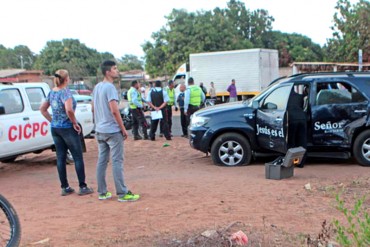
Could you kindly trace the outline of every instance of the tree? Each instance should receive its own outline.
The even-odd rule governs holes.
[[[252,37],[255,33],[261,34],[269,30],[271,18],[267,14],[266,10],[263,15],[259,15],[260,12],[249,12],[245,7],[244,3],[235,0],[231,0],[228,4],[228,8],[224,9],[216,8],[212,11],[206,11],[188,12],[182,9],[173,9],[171,13],[167,16],[167,24],[158,31],[152,34],[153,42],[147,41],[142,46],[145,53],[145,69],[151,76],[166,75],[173,73],[180,65],[188,60],[189,54],[193,53],[253,48]],[[264,25],[251,30],[252,22],[256,25],[260,23],[264,23]]]
[[[161,38],[161,32],[157,32],[152,34],[152,38],[154,39],[154,44],[148,41],[142,45],[145,55],[146,61],[145,68],[146,72],[152,76],[154,77],[159,76],[164,74],[163,71],[167,71],[164,68],[165,63],[163,62],[166,61],[165,45]]]
[[[339,62],[356,62],[358,57],[358,50],[362,48],[363,54],[363,62],[370,62],[370,28],[369,30],[370,22],[370,2],[365,0],[361,0],[357,3],[353,5],[347,0],[338,0],[335,8],[337,11],[334,15],[333,19],[335,24],[331,27],[333,31],[333,36],[328,41],[326,47],[325,45],[327,60]]]
[[[143,61],[138,58],[137,56],[129,54],[126,54],[118,60],[118,67],[120,71],[139,70],[143,70]]]
[[[313,43],[311,39],[307,37],[300,34],[292,33],[294,34],[283,33],[279,31],[271,31],[264,34],[262,38],[263,47],[271,49],[277,49],[279,52],[279,67],[287,67],[290,63],[294,62],[311,61],[323,61],[324,55],[322,48],[317,44]]]
[[[71,78],[78,78],[91,75],[95,76],[97,74],[97,70],[101,62],[106,59],[114,59],[113,55],[109,53],[104,53],[100,54],[94,49],[89,48],[84,44],[80,43],[80,41],[75,39],[64,39],[61,41],[48,41],[45,48],[41,51],[35,65],[36,68],[44,70],[44,73],[48,75],[53,75],[56,70],[61,69],[67,69],[69,72]]]
[[[14,49],[8,49],[6,48],[2,45],[0,45],[0,67],[1,69],[10,68],[18,68],[31,69],[35,60],[36,56],[33,53],[27,46],[21,45],[14,47]]]
[[[226,9],[216,8],[212,11],[206,11],[188,12],[182,9],[173,9],[171,13],[166,17],[167,21],[166,25],[152,35],[153,42],[147,41],[142,46],[145,53],[145,70],[152,76],[168,75],[174,73],[177,68],[183,63],[188,62],[189,54],[194,53],[220,51],[256,48],[265,48],[278,49],[280,54],[280,66],[287,66],[294,61],[323,61],[323,52],[320,46],[314,43],[307,37],[297,34],[289,34],[272,31],[272,25],[274,18],[268,14],[268,11],[261,9],[250,11],[242,1],[234,0],[229,0]]]
[[[0,45],[0,67],[1,69],[12,68],[16,68],[19,66],[16,66],[16,61],[12,55],[12,51],[9,49],[8,49],[2,45]]]
[[[13,53],[20,61],[21,66],[19,67],[26,69],[32,69],[36,56],[27,46],[21,45],[17,45],[19,46],[14,47]]]

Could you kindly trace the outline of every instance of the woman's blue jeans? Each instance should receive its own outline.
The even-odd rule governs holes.
[[[85,179],[85,175],[83,155],[81,142],[78,133],[72,128],[51,128],[52,136],[55,144],[57,157],[57,166],[59,177],[61,183],[61,187],[64,188],[68,187],[69,185],[67,178],[66,164],[67,154],[68,149],[70,150],[74,160],[75,168],[79,182],[79,188],[86,187]]]

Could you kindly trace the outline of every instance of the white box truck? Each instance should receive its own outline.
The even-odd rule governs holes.
[[[239,50],[190,54],[189,61],[189,66],[183,64],[177,71],[173,79],[176,84],[183,83],[187,84],[188,77],[193,77],[196,85],[199,85],[202,81],[208,92],[210,86],[210,82],[213,82],[216,89],[217,97],[223,102],[227,100],[229,94],[226,90],[232,79],[235,79],[238,96],[239,101],[244,96],[251,97],[257,94],[279,76],[278,65],[278,51],[270,49],[246,49]]]

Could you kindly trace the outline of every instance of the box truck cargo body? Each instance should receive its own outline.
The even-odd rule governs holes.
[[[213,82],[216,89],[217,96],[226,99],[229,94],[226,89],[230,84],[232,79],[235,79],[239,100],[244,96],[250,97],[257,94],[263,89],[269,85],[274,79],[278,78],[278,51],[269,49],[247,49],[245,50],[240,50],[191,54],[189,58],[189,66],[183,64],[178,70],[174,78],[175,84],[182,83],[187,84],[188,77],[193,77],[196,85],[202,82],[208,90],[210,86],[210,82]]]

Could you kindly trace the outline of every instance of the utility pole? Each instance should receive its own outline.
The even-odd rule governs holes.
[[[358,54],[358,71],[362,71],[362,63],[363,65],[362,56],[362,49],[359,49]]]
[[[24,68],[23,57],[24,56],[20,55],[21,65],[21,69],[23,69]]]

